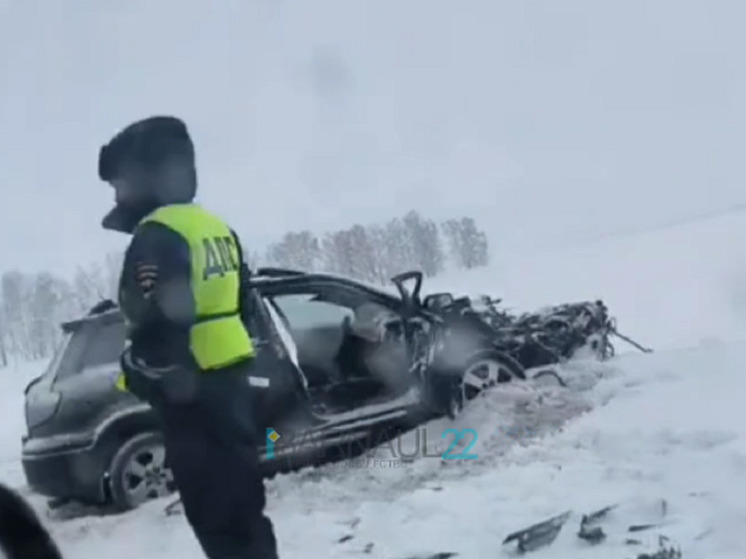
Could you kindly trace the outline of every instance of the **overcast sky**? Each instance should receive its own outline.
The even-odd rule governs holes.
[[[250,247],[260,247],[289,229],[309,228],[318,231],[388,218],[414,207],[436,218],[470,213],[487,229],[496,254],[520,246],[546,246],[746,202],[746,34],[746,3],[741,0],[585,0],[127,0],[0,0],[0,256],[0,271],[13,267],[69,270],[125,243],[125,236],[100,230],[100,219],[111,204],[112,193],[95,175],[98,146],[131,120],[155,114],[174,114],[185,118],[197,143],[201,202],[230,220]]]

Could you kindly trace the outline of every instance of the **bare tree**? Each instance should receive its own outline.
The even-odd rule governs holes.
[[[442,229],[449,245],[450,254],[454,264],[459,267],[469,269],[487,265],[489,261],[489,249],[486,234],[478,228],[474,219],[469,217],[463,217],[459,219],[450,219],[443,224]]]
[[[62,292],[65,288],[61,288],[62,282],[47,272],[36,275],[30,287],[31,291],[29,295],[27,315],[28,321],[27,357],[34,359],[41,359],[50,355],[56,344],[58,337],[58,324],[64,314]]]
[[[325,235],[322,241],[323,263],[323,269],[329,272],[350,277],[358,277],[355,267],[354,256],[355,249],[348,231],[340,230]]]
[[[356,223],[351,228],[327,234],[322,242],[322,250],[324,257],[324,269],[330,272],[373,283],[384,283],[388,281],[390,268],[387,258],[388,256],[385,245],[385,230],[379,226],[364,226]]]
[[[17,271],[11,271],[3,274],[0,280],[0,286],[2,293],[2,313],[7,325],[6,332],[7,346],[10,353],[21,355],[25,354],[26,326],[25,306],[27,298],[25,286],[26,282],[23,274]]]
[[[463,242],[464,264],[467,269],[486,266],[489,262],[488,244],[486,234],[478,228],[473,218],[468,217],[464,217],[460,220]]]
[[[105,269],[103,265],[98,263],[94,263],[86,268],[79,266],[75,274],[73,281],[73,288],[76,311],[81,314],[88,312],[92,306],[103,299],[108,298],[109,288],[109,283]]]
[[[350,248],[351,267],[356,278],[371,282],[375,282],[380,280],[380,262],[377,257],[377,251],[374,244],[374,240],[368,235],[368,230],[362,225],[356,224],[344,232],[347,238]]]
[[[296,233],[290,232],[285,234],[281,241],[270,246],[267,252],[267,260],[273,264],[282,267],[307,271],[311,271],[317,269],[320,263],[321,257],[321,246],[317,237],[309,231],[302,231]]]
[[[61,336],[59,323],[72,317],[76,311],[76,299],[71,285],[64,279],[47,272],[36,274],[25,274],[15,271],[4,273],[0,282],[2,297],[0,304],[0,314],[2,318],[0,362],[7,364],[8,358],[11,354],[24,359],[40,359],[50,356]]]
[[[417,268],[421,269],[424,275],[430,277],[434,276],[442,271],[445,259],[439,230],[437,225],[434,221],[423,218],[417,211],[411,211],[405,215],[403,222],[407,235],[407,241],[410,247],[413,261]]]
[[[368,240],[368,245],[372,262],[372,272],[370,280],[376,283],[383,284],[388,283],[391,277],[397,273],[395,265],[391,258],[391,254],[388,249],[387,240],[387,231],[384,225],[375,224],[377,225],[369,225],[366,229],[366,236]]]
[[[387,222],[385,227],[384,248],[384,253],[386,256],[389,277],[408,270],[415,266],[415,255],[406,227],[401,219],[396,218]]]

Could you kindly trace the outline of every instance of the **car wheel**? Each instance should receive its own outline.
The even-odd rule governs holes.
[[[509,382],[513,380],[526,380],[525,369],[514,359],[504,353],[493,350],[480,350],[468,359],[462,377],[463,401],[472,400],[485,390],[500,383]]]
[[[154,432],[147,432],[135,436],[126,441],[117,451],[112,459],[109,471],[109,484],[112,501],[116,508],[123,511],[134,509],[149,500],[166,496],[174,493],[176,489],[172,473],[165,465],[165,450],[161,435]]]

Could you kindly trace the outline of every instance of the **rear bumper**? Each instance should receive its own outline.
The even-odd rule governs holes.
[[[96,445],[94,439],[81,437],[76,440],[69,438],[63,441],[59,439],[28,439],[23,442],[22,465],[28,486],[33,491],[50,498],[70,499],[88,503],[102,503],[106,501],[105,476],[108,466],[108,457],[103,449]]]

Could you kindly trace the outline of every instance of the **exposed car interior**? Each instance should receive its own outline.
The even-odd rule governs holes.
[[[373,303],[366,303],[355,308],[353,317],[345,319],[342,325],[343,339],[336,356],[336,360],[341,370],[349,373],[353,378],[357,375],[378,380],[390,391],[398,392],[409,366],[408,355],[403,328],[403,318],[387,308]]]
[[[307,380],[309,392],[316,395],[321,394],[334,401],[334,406],[355,407],[362,400],[367,401],[399,395],[408,385],[407,375],[409,367],[408,352],[404,338],[402,317],[386,307],[370,301],[348,306],[328,301],[317,295],[273,297],[273,306],[293,340],[299,367]],[[289,297],[296,297],[292,305]]]

